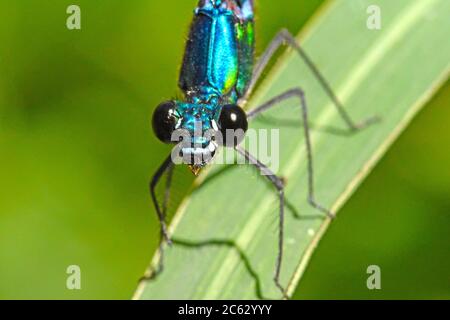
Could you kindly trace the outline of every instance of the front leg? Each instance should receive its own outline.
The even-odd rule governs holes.
[[[280,282],[280,276],[283,254],[284,232],[284,210],[285,202],[284,189],[284,185],[283,180],[272,172],[269,168],[254,157],[246,150],[236,145],[235,150],[240,154],[253,165],[260,170],[261,173],[271,182],[278,192],[280,205],[279,212],[279,228],[278,249],[278,253],[276,263],[274,278],[275,285],[279,288],[282,293],[284,298],[287,299],[288,298],[285,290]]]
[[[140,278],[139,282],[155,278],[158,274],[162,272],[164,265],[164,241],[170,245],[172,244],[168,234],[165,218],[166,218],[167,205],[169,197],[173,170],[174,168],[174,164],[171,159],[170,155],[158,169],[153,176],[151,181],[149,185],[150,193],[158,218],[160,225],[160,233],[159,254],[158,267],[149,269],[144,276]],[[166,171],[168,172],[166,183],[166,190],[165,190],[163,203],[161,209],[158,203],[156,196],[156,187],[161,178]]]
[[[167,204],[168,191],[166,189],[165,196],[163,205],[163,209],[161,209],[158,203],[156,196],[156,187],[161,178],[168,169],[169,171],[168,185],[170,183],[171,173],[174,165],[171,158],[171,154],[163,163],[156,172],[153,177],[149,185],[151,197],[160,223],[161,240],[165,240],[168,244],[172,244],[168,234],[165,220],[165,216]]]

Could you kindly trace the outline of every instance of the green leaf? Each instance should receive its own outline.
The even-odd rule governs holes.
[[[316,199],[336,212],[351,195],[396,138],[449,75],[450,43],[448,39],[450,2],[446,0],[378,0],[377,5],[381,8],[382,30],[369,30],[366,25],[368,7],[372,1],[332,1],[322,10],[307,30],[298,39],[326,76],[354,119],[363,119],[373,115],[381,116],[382,121],[356,134],[346,134],[344,125],[330,102],[300,58],[289,49],[263,83],[248,106],[252,108],[287,89],[300,85],[305,91],[311,113]],[[154,280],[141,282],[135,296],[139,299],[250,299],[283,297],[272,281],[277,251],[278,201],[273,187],[251,166],[236,165],[225,168],[215,165],[198,180],[198,186],[182,204],[172,221],[171,230],[176,243],[166,250],[164,271]],[[307,178],[305,146],[297,103],[293,99],[251,123],[252,128],[280,128],[280,175],[286,178],[286,195],[288,203],[286,211],[284,257],[281,275],[282,284],[292,293],[303,273],[313,252],[331,221],[307,204]],[[160,255],[156,254],[153,263],[157,263]],[[299,125],[292,125],[297,118]]]

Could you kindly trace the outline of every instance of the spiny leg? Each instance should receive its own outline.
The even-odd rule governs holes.
[[[162,207],[162,211],[164,218],[167,217],[168,205],[169,200],[170,196],[171,187],[173,175],[174,167],[173,163],[172,163],[167,170],[166,182],[164,196]]]
[[[165,222],[166,220],[168,208],[168,204],[170,196],[171,187],[173,175],[174,167],[173,163],[171,163],[171,164],[167,169],[166,183],[165,188],[164,197],[162,205],[162,213],[164,221]],[[167,242],[170,246],[172,242],[170,238],[169,237],[169,241],[167,241],[168,236],[166,231],[166,236],[164,237],[162,232],[161,231],[159,249],[159,254],[158,269],[156,272],[157,274],[163,271],[164,263],[164,240],[165,238]]]
[[[266,166],[249,153],[248,151],[236,145],[236,151],[240,154],[253,165],[260,170],[261,174],[265,176],[274,186],[277,190],[279,194],[279,200],[280,204],[279,213],[279,230],[278,249],[278,253],[277,257],[274,277],[274,281],[276,285],[282,293],[284,298],[288,298],[285,290],[279,281],[281,269],[283,254],[284,230],[284,205],[285,200],[284,195],[284,184],[282,179],[276,175]]]
[[[336,217],[333,213],[315,200],[314,177],[314,171],[312,151],[308,121],[308,111],[304,91],[300,88],[294,88],[283,93],[275,97],[258,107],[250,111],[247,115],[249,119],[251,119],[269,109],[278,105],[283,101],[293,97],[299,98],[300,102],[304,132],[305,142],[306,146],[308,179],[308,201],[310,205],[324,213],[331,218]]]
[[[165,218],[166,218],[167,204],[170,192],[170,188],[172,177],[173,169],[174,165],[171,159],[171,156],[169,156],[158,169],[154,175],[150,183],[150,192],[151,196],[160,224],[160,254],[157,273],[161,272],[163,268],[164,250],[164,240],[171,246],[171,241],[168,234],[167,229]],[[166,188],[163,202],[161,209],[159,205],[156,196],[156,187],[161,178],[166,171],[168,172],[166,183]]]
[[[318,81],[326,93],[332,101],[338,112],[350,130],[355,131],[362,129],[378,121],[379,117],[371,117],[357,124],[346,111],[328,82],[313,62],[302,48],[296,41],[295,37],[286,29],[282,29],[275,37],[269,45],[259,60],[254,68],[253,75],[245,95],[240,100],[240,102],[244,102],[248,100],[249,97],[261,76],[264,70],[279,48],[283,45],[287,45],[295,50],[304,61]]]

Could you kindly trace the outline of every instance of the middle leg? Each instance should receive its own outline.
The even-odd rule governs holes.
[[[326,214],[329,218],[334,218],[335,214],[321,204],[317,202],[315,198],[314,177],[314,170],[312,150],[310,135],[310,131],[308,123],[308,110],[304,91],[298,87],[287,91],[275,97],[258,107],[250,111],[247,115],[249,119],[251,119],[274,107],[278,106],[282,102],[291,98],[298,98],[300,103],[302,120],[304,123],[303,127],[306,147],[308,180],[308,201],[311,206]]]

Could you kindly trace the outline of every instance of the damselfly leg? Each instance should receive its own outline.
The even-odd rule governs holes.
[[[170,155],[162,164],[156,172],[153,177],[149,185],[150,189],[150,193],[158,218],[160,225],[160,235],[159,254],[158,267],[152,271],[149,277],[154,277],[163,270],[164,264],[164,240],[167,244],[171,245],[171,241],[168,233],[166,221],[166,216],[172,180],[174,165]],[[158,202],[156,194],[156,187],[163,176],[165,172],[167,174],[166,178],[166,182],[163,202],[161,208]]]
[[[284,45],[290,47],[296,51],[311,71],[333,103],[341,117],[346,124],[349,130],[354,131],[364,128],[380,120],[375,116],[364,120],[361,122],[355,122],[344,108],[331,86],[302,47],[297,42],[294,36],[287,29],[282,29],[269,44],[269,45],[257,62],[253,72],[252,78],[245,94],[240,100],[241,104],[246,102],[252,93],[257,83],[260,79],[265,69],[279,48]]]
[[[264,112],[274,107],[279,106],[282,101],[292,98],[298,98],[301,109],[301,118],[304,123],[303,127],[306,147],[307,159],[308,185],[308,202],[315,208],[324,213],[331,218],[334,218],[334,214],[329,210],[315,200],[314,185],[314,172],[312,150],[310,138],[310,134],[308,124],[308,112],[305,95],[301,88],[294,88],[283,93],[273,98],[257,108],[248,113],[248,118],[251,119]],[[284,238],[284,186],[282,178],[278,177],[246,151],[244,153],[238,146],[236,150],[244,155],[247,160],[261,170],[261,173],[269,179],[276,187],[280,195],[279,226],[278,253],[276,263],[274,279],[276,285],[282,292],[286,298],[286,292],[280,282],[280,274],[283,256]]]
[[[254,69],[253,75],[246,93],[241,100],[242,104],[248,99],[266,67],[279,48],[284,44],[294,49],[307,65],[333,103],[341,117],[344,121],[351,132],[355,132],[364,128],[378,120],[375,116],[359,123],[354,121],[344,108],[329,84],[309,57],[287,30],[282,29],[272,41],[257,63]],[[299,87],[289,90],[275,97],[263,104],[247,113],[248,119],[252,119],[270,109],[280,105],[281,102],[291,98],[298,98],[303,124],[307,158],[308,186],[308,201],[311,206],[327,215],[330,219],[336,217],[332,212],[323,205],[316,201],[314,189],[314,171],[312,150],[309,125],[308,108],[304,91]],[[274,279],[276,285],[282,292],[286,298],[286,292],[280,282],[280,274],[283,257],[284,231],[284,185],[281,178],[277,176],[246,151],[236,148],[238,152],[244,155],[247,160],[265,173],[267,178],[274,184],[280,195],[278,252],[276,263]]]
[[[283,180],[274,173],[265,165],[258,160],[247,151],[239,146],[236,146],[236,151],[243,156],[249,163],[253,165],[260,170],[261,174],[265,176],[272,184],[276,189],[279,195],[279,232],[278,251],[275,274],[274,275],[274,280],[276,285],[280,290],[283,294],[284,298],[288,298],[284,289],[280,283],[279,280],[281,269],[284,235],[284,211],[285,201],[284,188],[284,184]]]

